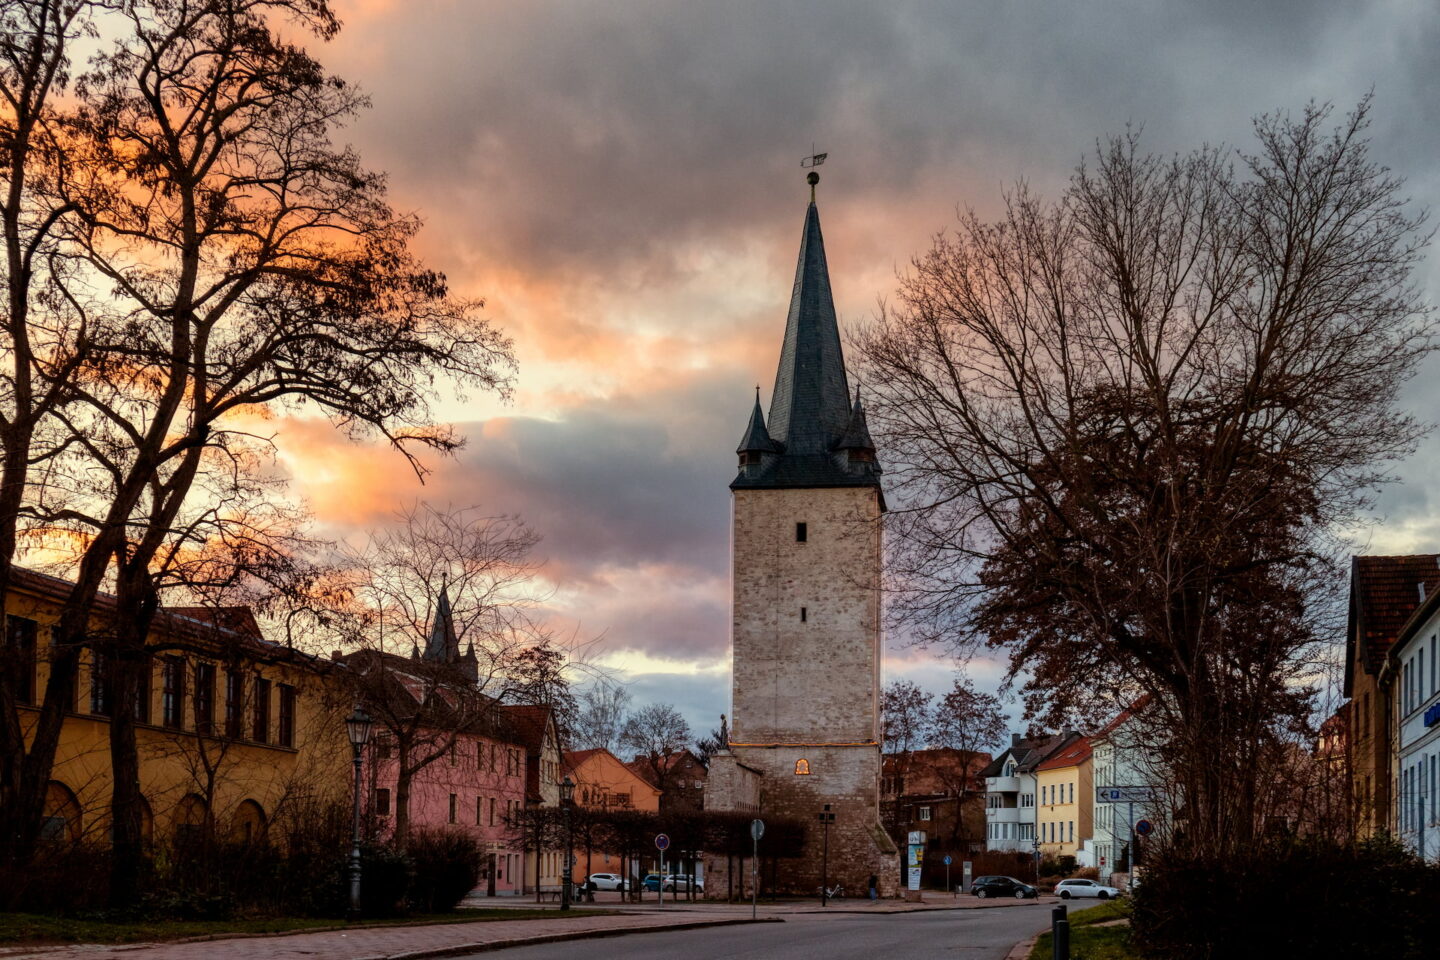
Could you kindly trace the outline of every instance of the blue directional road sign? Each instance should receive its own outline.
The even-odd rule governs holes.
[[[952,863],[952,859],[950,855],[946,855],[943,859],[943,863],[948,866]]]

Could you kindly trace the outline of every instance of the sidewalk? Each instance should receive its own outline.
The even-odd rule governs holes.
[[[757,914],[761,917],[782,917],[787,915],[836,913],[895,914],[941,910],[995,909],[1054,904],[1061,901],[1053,896],[1042,896],[1036,900],[982,899],[969,895],[954,897],[937,891],[927,894],[925,900],[919,903],[888,899],[872,902],[865,898],[845,898],[832,900],[823,908],[816,899],[759,902]],[[595,908],[656,915],[679,912],[716,916],[750,917],[750,902],[700,901],[690,903],[683,900],[673,903],[667,900],[662,908],[654,898],[637,903],[621,902],[617,894],[602,892],[591,906]],[[532,901],[517,899],[513,902],[481,897],[464,900],[462,906],[490,908],[542,909]]]
[[[532,919],[364,928],[321,932],[148,944],[106,945],[71,945],[55,947],[20,947],[0,949],[2,960],[35,957],[50,960],[96,960],[113,957],[152,960],[191,960],[202,956],[208,960],[415,960],[499,949],[514,946],[634,933],[751,923],[749,917],[698,916],[693,912],[675,910],[670,918],[647,913],[587,917],[582,910],[567,917]],[[762,918],[760,922],[781,922],[776,918]]]

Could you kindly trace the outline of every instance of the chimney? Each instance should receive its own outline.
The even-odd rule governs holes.
[[[1417,585],[1420,603],[1423,604],[1426,599],[1426,587],[1424,581],[1419,581]]]
[[[1020,733],[1012,733],[1011,738],[1011,748],[1018,748],[1022,738]]]
[[[342,659],[343,655],[342,651],[338,649],[333,649],[331,653],[332,660],[338,661]]]

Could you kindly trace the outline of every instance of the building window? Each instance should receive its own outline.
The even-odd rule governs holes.
[[[243,713],[244,675],[239,671],[231,670],[226,672],[225,736],[234,739],[239,739],[243,734]]]
[[[163,660],[162,671],[162,724],[167,727],[178,729],[182,727],[182,722],[184,687],[184,661],[176,657],[168,657]]]
[[[153,663],[149,654],[145,654],[138,665],[134,679],[133,693],[134,701],[134,715],[137,722],[149,723],[151,719],[151,703]]]
[[[795,775],[809,775],[811,771],[808,759],[800,758],[795,762]]]
[[[91,649],[90,674],[90,711],[92,715],[109,716],[110,712],[106,688],[105,670],[106,666],[104,655],[98,646]]]
[[[278,742],[280,746],[289,748],[294,746],[296,698],[296,691],[292,685],[279,684]]]
[[[496,826],[496,798],[490,797],[488,804],[489,813],[488,816],[488,826]]]
[[[6,616],[6,669],[0,672],[9,686],[12,698],[18,703],[31,704],[35,703],[36,639],[38,626],[36,621],[19,616]]]
[[[269,741],[270,733],[270,706],[271,680],[257,675],[254,681],[253,687],[254,707],[252,721],[252,740],[263,744]]]
[[[807,621],[807,608],[802,606],[800,610],[800,619],[802,623]]]
[[[209,663],[197,663],[195,667],[195,687],[193,693],[193,706],[196,731],[202,735],[212,735],[214,726],[214,702],[216,669],[214,665]]]
[[[808,538],[808,527],[806,522],[797,522],[795,536],[797,542],[807,542]]]
[[[921,821],[931,821],[931,806],[920,806],[918,809],[918,819]]]
[[[376,788],[374,792],[374,808],[377,816],[388,816],[391,812],[391,791],[387,788]]]

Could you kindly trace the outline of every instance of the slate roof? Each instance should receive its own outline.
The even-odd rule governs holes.
[[[1075,731],[1034,738],[1023,738],[998,754],[977,776],[985,778],[1002,776],[1007,757],[1014,756],[1018,773],[1031,773],[1044,761],[1063,747],[1075,740],[1079,736]]]
[[[458,638],[454,625],[452,609],[447,587],[442,586],[431,630],[424,653],[426,659],[444,662],[453,662],[460,657]]]
[[[763,451],[760,463],[743,466],[730,488],[878,486],[880,471],[872,456],[861,460],[848,455],[843,442],[865,442],[873,452],[862,410],[852,407],[817,207],[812,199],[806,213],[792,294],[766,429],[757,403],[739,451]],[[763,441],[773,443],[773,452],[764,452]]]
[[[1440,587],[1440,554],[1401,556],[1358,556],[1353,558],[1347,631],[1346,694],[1351,690],[1357,653],[1367,673],[1377,673],[1390,647],[1417,608]]]
[[[759,398],[759,392],[757,387],[755,404],[745,434],[736,450],[737,453],[754,452],[768,453],[779,452],[781,448],[770,437],[765,421]]]

